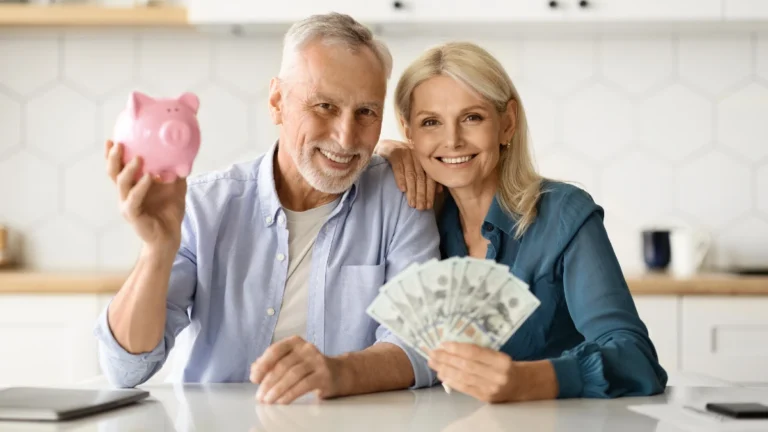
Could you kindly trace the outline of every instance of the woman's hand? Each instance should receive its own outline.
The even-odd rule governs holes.
[[[441,192],[443,187],[427,176],[416,156],[407,143],[393,140],[382,140],[377,144],[375,152],[389,161],[393,169],[398,188],[405,193],[410,206],[420,210],[432,209],[436,192]]]
[[[507,402],[521,399],[521,386],[517,363],[506,354],[490,349],[467,343],[444,343],[438,348],[432,351],[429,362],[429,366],[436,371],[439,379],[448,386],[485,402],[494,403]]]

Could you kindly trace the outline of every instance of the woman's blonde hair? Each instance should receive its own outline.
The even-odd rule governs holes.
[[[528,146],[528,127],[525,112],[518,93],[510,78],[501,64],[487,51],[475,44],[466,42],[450,42],[429,49],[414,61],[404,72],[397,85],[395,92],[396,115],[401,128],[410,121],[412,97],[414,89],[427,79],[441,75],[450,77],[467,86],[493,104],[499,113],[506,112],[509,100],[515,101],[517,114],[514,134],[508,143],[501,143],[497,197],[503,209],[517,219],[515,237],[519,238],[534,221],[537,214],[537,205],[541,192],[542,177],[536,172]]]

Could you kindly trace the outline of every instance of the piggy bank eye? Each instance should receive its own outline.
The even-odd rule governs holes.
[[[179,108],[177,107],[173,109],[175,110],[174,111],[178,112],[179,110]]]

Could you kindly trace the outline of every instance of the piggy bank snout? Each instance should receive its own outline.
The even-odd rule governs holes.
[[[190,144],[191,136],[191,129],[189,125],[184,122],[177,120],[168,120],[162,124],[159,135],[161,140],[164,145],[172,147],[185,147]]]

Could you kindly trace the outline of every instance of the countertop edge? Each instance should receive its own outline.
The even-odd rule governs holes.
[[[652,295],[659,296],[700,296],[717,295],[740,296],[768,296],[768,276],[745,276],[730,274],[714,273],[710,274],[702,274],[689,278],[676,278],[663,274],[628,275],[625,279],[632,294],[638,296]],[[130,272],[58,272],[6,269],[0,271],[0,294],[113,294],[118,291]]]

